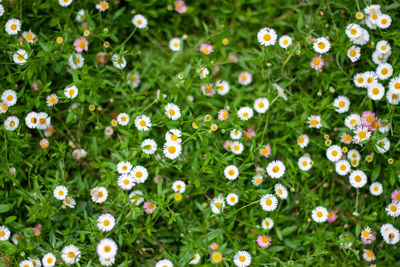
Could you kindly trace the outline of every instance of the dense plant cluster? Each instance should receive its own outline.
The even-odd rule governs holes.
[[[8,0],[0,3],[1,89],[0,111],[2,155],[0,162],[0,265],[26,267],[66,265],[89,266],[277,266],[386,266],[399,261],[397,245],[400,239],[399,136],[400,64],[397,59],[399,39],[398,3],[359,1],[232,1],[216,0],[192,1],[48,0],[26,1]]]

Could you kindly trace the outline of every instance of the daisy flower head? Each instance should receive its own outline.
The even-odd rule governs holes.
[[[278,179],[282,177],[284,175],[286,168],[283,162],[279,160],[276,160],[272,161],[267,165],[266,170],[269,176],[273,179]]]
[[[143,193],[141,191],[137,190],[133,191],[129,194],[129,196],[131,203],[133,203],[137,206],[138,206],[142,203],[144,202],[144,198],[142,197]]]
[[[241,267],[246,267],[250,265],[251,263],[251,254],[246,251],[238,251],[234,256],[233,261],[236,266]]]
[[[172,185],[172,188],[174,192],[184,193],[184,192],[186,188],[186,187],[185,183],[181,180],[179,180],[175,181]]]
[[[75,208],[76,202],[72,197],[67,196],[64,200],[63,203],[66,206],[70,208]]]
[[[381,40],[376,43],[376,51],[378,51],[382,54],[384,55],[392,53],[391,52],[391,47],[389,43],[385,40]]]
[[[252,108],[245,106],[246,107],[241,107],[237,112],[238,117],[243,121],[247,121],[247,120],[251,119],[254,113]]]
[[[269,143],[267,145],[263,145],[262,148],[259,149],[260,155],[266,157],[264,158],[268,158],[271,153],[271,147]]]
[[[113,258],[116,256],[118,249],[118,247],[116,243],[113,239],[107,238],[103,238],[105,239],[100,240],[96,247],[96,251],[99,257],[104,258]]]
[[[342,160],[337,161],[335,165],[335,170],[339,175],[343,176],[347,175],[350,171],[351,167],[349,162],[346,160],[342,159]]]
[[[1,104],[0,102],[0,114],[2,114],[6,113],[9,107],[6,103],[2,102]]]
[[[0,226],[0,241],[5,241],[9,239],[11,234],[10,230],[5,226]]]
[[[279,44],[281,48],[287,49],[292,43],[292,39],[288,35],[284,35],[279,38]]]
[[[361,116],[361,125],[365,127],[370,127],[375,120],[375,113],[374,113],[370,111],[364,111]]]
[[[400,102],[400,92],[399,90],[393,91],[395,90],[388,90],[386,94],[387,101],[391,104],[394,105],[398,105]]]
[[[155,267],[172,267],[174,266],[172,262],[169,260],[167,259],[163,259],[159,261],[155,264]]]
[[[23,65],[27,62],[28,58],[28,54],[27,54],[26,50],[22,49],[18,49],[16,53],[13,55],[13,59],[14,63],[21,65]]]
[[[84,58],[81,53],[76,53],[78,54],[72,55],[70,56],[68,60],[69,66],[73,69],[81,69],[83,67],[84,63]]]
[[[36,259],[29,259],[33,265],[33,267],[40,267],[41,266],[41,262],[39,258],[34,258]]]
[[[335,111],[339,113],[344,113],[348,111],[350,107],[350,101],[348,97],[344,96],[338,96],[334,101],[333,106],[337,108],[336,109]]]
[[[157,143],[152,139],[145,139],[141,144],[142,151],[146,154],[150,155],[154,154],[157,149]]]
[[[97,4],[96,5],[96,9],[97,9],[101,12],[102,12],[106,11],[109,7],[109,3],[106,1],[101,1]]]
[[[38,113],[34,112],[30,112],[30,114],[29,112],[25,118],[25,122],[28,128],[33,129],[37,127],[38,123]]]
[[[390,141],[386,136],[385,138],[378,140],[375,146],[379,153],[383,153],[382,154],[387,152],[390,148]]]
[[[169,42],[169,46],[170,50],[175,51],[175,52],[180,50],[181,48],[181,39],[177,38],[172,38]]]
[[[321,123],[321,119],[319,115],[312,115],[307,118],[307,123],[309,124],[309,128],[315,128],[319,129],[322,125]]]
[[[19,263],[19,267],[33,267],[33,263],[29,260],[23,260],[23,261]]]
[[[134,180],[131,174],[121,174],[118,178],[118,179],[117,183],[120,188],[124,190],[131,190],[135,185]]]
[[[298,167],[303,171],[309,171],[311,168],[313,164],[313,162],[310,157],[309,155],[304,155],[298,159]]]
[[[362,28],[361,29],[361,33],[360,37],[353,40],[352,41],[353,43],[357,45],[361,45],[361,46],[366,44],[369,41],[370,37],[368,31]]]
[[[175,11],[181,14],[186,12],[187,10],[187,6],[186,6],[184,1],[182,0],[178,0],[174,2]]]
[[[263,114],[268,110],[269,106],[269,102],[267,98],[259,98],[255,100],[254,106],[254,110],[257,112],[261,114]]]
[[[315,40],[313,46],[314,50],[318,53],[323,54],[329,51],[331,46],[330,42],[325,38],[324,37],[320,37]]]
[[[64,200],[66,197],[68,193],[68,189],[64,186],[58,186],[54,189],[53,193],[54,197],[59,200]]]
[[[181,153],[182,149],[181,145],[177,142],[166,142],[164,145],[163,150],[164,156],[172,160],[178,158]]]
[[[371,184],[369,190],[370,188],[370,193],[375,196],[378,196],[382,194],[383,192],[383,188],[382,184],[378,182],[375,182]]]
[[[376,24],[379,28],[384,29],[388,28],[389,27],[390,27],[392,20],[390,16],[385,14],[380,14],[377,19],[377,23]]]
[[[277,207],[278,203],[278,200],[274,195],[270,194],[266,194],[262,196],[260,200],[260,204],[263,210],[267,211],[268,212],[274,211]]]
[[[266,217],[268,218],[263,219],[261,224],[263,229],[268,230],[272,229],[274,225],[274,223],[273,219]]]
[[[321,55],[316,55],[318,56],[314,56],[310,62],[310,65],[312,69],[316,70],[321,72],[324,65],[324,61]]]
[[[286,187],[279,183],[277,183],[276,185],[275,183],[274,189],[275,193],[278,197],[282,199],[286,199],[288,196],[288,192]]]
[[[37,114],[37,116],[38,122],[36,128],[40,130],[47,130],[51,123],[51,118],[48,114],[44,112],[41,112]]]
[[[263,176],[258,174],[258,175],[253,176],[252,181],[253,185],[258,186],[262,183],[263,179]]]
[[[395,77],[390,80],[389,85],[389,90],[393,91],[397,93],[400,93],[400,76],[396,77]]]
[[[86,11],[82,9],[78,11],[76,17],[76,21],[78,22],[82,22],[84,21],[86,17],[85,12]]]
[[[168,103],[165,107],[165,113],[168,118],[172,120],[176,120],[180,118],[181,116],[180,108],[176,105],[172,103]]]
[[[337,215],[335,211],[331,210],[332,211],[328,211],[328,216],[327,221],[330,223],[332,223],[336,221],[337,217]]]
[[[301,135],[297,138],[297,144],[302,148],[304,148],[308,146],[309,141],[309,137],[307,135],[303,134]]]
[[[181,131],[178,129],[171,129],[166,132],[165,137],[166,142],[176,142],[181,143]]]
[[[392,76],[393,72],[393,69],[391,64],[387,63],[381,63],[383,64],[379,64],[376,70],[376,73],[378,77],[378,79],[383,80],[385,80]]]
[[[229,93],[230,89],[229,83],[227,81],[223,80],[218,80],[215,85],[216,90],[219,95],[225,95]]]
[[[288,100],[287,96],[283,88],[277,84],[275,83],[273,84],[277,91],[278,91],[278,95],[284,99],[286,101]]]
[[[139,116],[135,118],[135,124],[136,128],[140,131],[148,131],[152,125],[151,121],[149,117],[145,115],[139,115]]]
[[[201,90],[203,94],[203,95],[208,96],[210,97],[214,95],[216,91],[213,87],[213,84],[211,83],[206,83],[201,85]]]
[[[277,39],[277,35],[275,30],[271,28],[264,28],[260,30],[259,31],[257,34],[257,39],[260,44],[264,46],[268,46],[275,45]]]
[[[92,201],[99,204],[105,202],[108,196],[108,193],[106,188],[104,187],[96,187],[92,189],[91,189],[90,193],[91,195]]]
[[[42,263],[44,267],[50,267],[55,266],[56,262],[56,258],[54,254],[50,253],[48,253],[44,255],[42,259]]]
[[[345,126],[349,128],[350,129],[354,130],[359,126],[361,126],[361,118],[358,114],[352,113],[354,114],[351,114],[345,118]]]
[[[269,236],[263,235],[261,235],[257,237],[257,243],[260,247],[265,248],[270,247],[271,245],[271,237]]]
[[[97,221],[97,226],[100,231],[104,232],[108,232],[112,230],[114,228],[115,224],[115,220],[114,216],[108,213],[105,213],[100,215]]]
[[[10,35],[16,35],[21,29],[21,23],[19,19],[12,18],[7,21],[5,25],[5,31]]]
[[[115,262],[115,258],[113,257],[107,258],[99,257],[99,260],[102,266],[110,266],[114,265]]]
[[[364,8],[364,10],[365,14],[370,15],[376,13],[380,13],[380,9],[381,9],[380,5],[370,5]]]
[[[119,56],[118,54],[114,54],[111,58],[111,60],[113,64],[114,67],[118,69],[124,69],[126,66],[127,62],[124,56]]]
[[[134,88],[137,88],[139,85],[141,81],[140,79],[140,75],[139,72],[134,72],[136,73],[129,72],[127,77],[128,83],[128,84]]]
[[[233,129],[232,131],[231,129],[230,136],[233,140],[237,140],[241,138],[242,136],[242,130],[238,129]]]
[[[17,129],[19,125],[19,119],[15,116],[9,116],[11,117],[7,117],[7,118],[4,122],[4,126],[6,130],[11,131],[13,131]]]
[[[72,99],[73,99],[77,96],[79,91],[77,87],[74,85],[72,86],[67,86],[64,90],[64,94],[67,98]]]
[[[3,5],[0,4],[0,17],[4,15],[5,11]]]
[[[244,86],[249,85],[252,81],[252,74],[246,71],[244,71],[239,74],[238,79],[239,84],[244,85]]]
[[[192,259],[189,263],[189,265],[195,265],[199,263],[201,259],[201,257],[199,253],[197,253],[193,255]]]
[[[382,225],[380,230],[381,232],[381,234],[385,242],[389,244],[396,244],[400,239],[400,234],[398,230],[393,225],[389,224],[385,224],[383,225]]]
[[[373,71],[368,71],[364,73],[363,74],[364,78],[366,81],[366,85],[365,87],[367,88],[372,85],[378,82],[378,78],[377,74]]]
[[[125,126],[129,123],[130,119],[129,115],[125,113],[119,113],[117,117],[117,121],[119,125],[124,126]]]
[[[238,155],[242,153],[244,149],[244,145],[242,143],[238,141],[234,141],[233,143],[232,141],[231,147],[230,145],[231,150],[234,154]]]
[[[197,69],[197,70],[198,75],[199,73],[200,79],[202,79],[206,78],[209,73],[209,72],[208,68],[205,67],[201,67]]]
[[[361,160],[361,156],[359,152],[357,150],[353,149],[352,149],[347,152],[347,157],[349,161],[353,161],[354,160],[359,161]]]
[[[341,159],[342,155],[342,150],[340,146],[336,145],[332,145],[327,149],[326,153],[326,157],[332,162],[335,162]]]
[[[138,165],[139,166],[135,166],[131,171],[130,174],[133,178],[135,183],[143,183],[147,180],[148,176],[148,171],[145,167]]]
[[[357,144],[358,143],[359,143],[366,140],[369,140],[370,136],[371,138],[371,133],[368,128],[360,126],[354,131],[355,136],[353,137]]]
[[[354,170],[349,176],[349,181],[352,187],[353,186],[355,188],[360,188],[364,186],[367,182],[367,177],[365,173],[363,171],[359,170]]]
[[[371,262],[376,260],[376,258],[374,252],[371,250],[364,249],[364,252],[362,256],[364,257],[362,258],[368,262]]]
[[[239,199],[238,195],[234,193],[231,193],[226,196],[226,201],[228,205],[233,206],[237,204],[239,200]]]
[[[212,200],[210,205],[211,209],[214,214],[218,214],[222,212],[224,210],[225,206],[225,199],[221,196],[217,196],[219,197],[216,197]]]
[[[73,0],[58,0],[60,5],[60,6],[65,7],[66,7],[72,4]]]
[[[81,256],[81,252],[78,247],[77,247],[74,245],[68,245],[64,247],[61,252],[61,256],[65,263],[68,264],[74,264],[78,262],[79,262]]]
[[[79,53],[83,52],[84,51],[88,51],[88,42],[86,38],[84,37],[78,37],[80,38],[76,38],[73,44],[75,47],[75,51]]]
[[[313,208],[312,214],[312,218],[315,222],[320,223],[325,222],[328,218],[328,212],[326,208],[321,206],[319,206],[314,209]]]
[[[224,121],[228,119],[229,117],[229,112],[225,109],[221,109],[220,111],[219,109],[218,115],[218,119],[222,121]]]
[[[348,25],[347,24],[345,31],[346,34],[351,41],[353,41],[361,37],[362,29],[358,24],[352,23]]]
[[[361,51],[360,47],[355,46],[351,46],[347,51],[347,55],[351,62],[355,62],[359,60],[361,56],[361,52],[359,51]]]
[[[229,180],[236,180],[238,178],[239,174],[239,169],[234,165],[229,165],[224,169],[224,173],[225,177]]]
[[[363,88],[366,88],[367,86],[367,79],[364,74],[365,73],[359,73],[353,76],[353,81],[355,85],[355,86]]]
[[[212,46],[211,45],[211,44],[210,44],[205,43],[201,44],[199,49],[201,53],[202,52],[204,55],[208,55],[210,54],[214,51]]]
[[[140,14],[135,15],[132,19],[132,23],[138,28],[141,29],[145,28],[148,24],[148,22],[146,18],[142,15]]]
[[[46,100],[47,106],[51,107],[55,106],[58,102],[59,100],[57,95],[55,94],[49,94],[51,95],[47,96]]]
[[[379,65],[380,64],[386,63],[387,59],[388,61],[389,54],[387,54],[385,55],[378,51],[374,51],[372,55],[372,60],[375,64]]]
[[[373,236],[373,232],[372,232],[370,227],[368,226],[365,227],[365,228],[361,230],[360,234],[360,238],[361,238],[363,242],[367,240],[372,238]]]
[[[387,206],[385,210],[386,210],[387,214],[392,217],[398,217],[400,214],[400,202],[394,201],[392,203]]]
[[[125,174],[129,173],[132,167],[132,164],[130,162],[126,161],[122,161],[117,164],[117,172],[120,174]]]

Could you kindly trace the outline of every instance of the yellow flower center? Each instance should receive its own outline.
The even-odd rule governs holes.
[[[10,27],[12,31],[13,29],[13,31],[17,29],[17,25],[16,24],[12,24]]]
[[[340,167],[340,168],[342,171],[346,170],[347,166],[346,168],[346,165],[342,164]]]
[[[67,254],[69,258],[74,258],[75,254],[74,252],[70,251],[71,252],[67,252],[69,253]]]
[[[107,219],[103,221],[103,225],[105,226],[109,226],[110,225],[110,221]]]
[[[267,199],[265,202],[266,205],[268,206],[272,205],[272,200],[271,199]]]
[[[320,42],[319,44],[318,42],[318,46],[320,49],[324,49],[326,46],[324,42]]]
[[[271,39],[271,35],[267,33],[267,34],[264,35],[263,38],[265,41],[270,41]]]
[[[168,146],[168,151],[170,154],[174,154],[176,152],[176,148],[174,146],[170,146],[169,148]]]
[[[321,218],[323,216],[323,212],[319,211],[316,213],[317,217]]]
[[[141,127],[142,125],[142,127],[146,126],[146,122],[143,120],[142,119],[139,123]]]

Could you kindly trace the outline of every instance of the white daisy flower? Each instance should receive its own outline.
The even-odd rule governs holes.
[[[264,210],[268,212],[275,210],[277,208],[278,202],[277,198],[274,195],[270,194],[264,194],[260,200],[260,204],[263,209]]]
[[[336,109],[335,111],[339,113],[344,113],[348,111],[350,107],[350,101],[348,97],[344,96],[338,96],[334,101],[333,106],[337,108]]]
[[[304,148],[308,146],[309,141],[309,137],[307,135],[303,134],[304,135],[300,135],[297,139],[297,144],[302,148]]]
[[[266,170],[269,176],[273,179],[278,179],[282,177],[284,175],[286,168],[283,162],[279,160],[276,160],[272,161],[267,165]]]
[[[251,254],[246,251],[238,251],[234,256],[233,261],[236,266],[241,267],[246,267],[250,265],[251,263]]]
[[[4,226],[0,226],[0,241],[5,241],[9,239],[11,234],[11,233],[8,228]]]
[[[258,175],[260,174],[253,176],[252,181],[253,185],[258,186],[262,183],[263,179],[262,175]]]
[[[388,244],[395,244],[399,242],[400,238],[400,234],[398,230],[392,226],[392,227],[389,228],[388,231],[387,231],[382,234],[384,241]]]
[[[36,128],[40,130],[44,130],[48,129],[51,123],[51,118],[48,114],[44,112],[41,112],[37,114],[38,123],[36,127]]]
[[[360,188],[364,186],[367,182],[367,177],[365,173],[363,171],[359,170],[354,170],[349,176],[349,181],[351,185],[352,186],[356,188]]]
[[[352,40],[354,44],[359,45],[364,45],[369,41],[370,37],[368,31],[362,28],[361,29],[361,35],[360,37],[353,40]]]
[[[347,51],[347,54],[348,58],[352,61],[350,62],[355,62],[359,60],[361,56],[361,52],[359,51],[361,51],[360,47],[355,46],[351,46]]]
[[[137,88],[141,82],[140,77],[140,76],[139,72],[131,73],[130,71],[127,76],[128,84],[134,88]]]
[[[351,41],[353,41],[361,37],[362,32],[362,28],[357,24],[352,23],[348,25],[347,24],[345,31],[346,34]]]
[[[324,37],[320,37],[315,40],[313,46],[314,50],[318,53],[323,54],[329,51],[331,46],[330,42],[325,38]]]
[[[366,81],[366,86],[364,87],[367,87],[374,84],[378,82],[378,78],[377,74],[373,71],[368,71],[364,73],[363,72],[363,76]]]
[[[357,150],[353,149],[352,149],[347,152],[347,157],[349,161],[354,161],[352,160],[360,161],[361,159],[361,155]]]
[[[99,256],[99,257],[106,258],[113,258],[115,257],[117,253],[118,247],[114,240],[113,240],[109,238],[104,238],[98,243],[96,247],[96,251]]]
[[[369,140],[371,133],[367,127],[365,127],[359,126],[361,127],[356,127],[358,128],[354,131],[355,137],[354,135],[354,139],[356,142],[357,143],[361,142],[365,140]]]
[[[262,228],[266,230],[269,230],[273,228],[274,224],[274,223],[273,219],[266,217],[268,218],[263,219],[262,223],[261,224]]]
[[[172,120],[176,120],[180,118],[181,116],[180,108],[176,105],[172,103],[168,103],[165,107],[165,113],[168,118]]]
[[[377,19],[377,23],[376,24],[379,28],[384,29],[388,28],[389,27],[390,27],[392,21],[391,17],[385,14],[380,14]]]
[[[91,190],[90,192],[92,200],[93,201],[96,203],[102,203],[107,200],[108,194],[107,189],[104,187],[96,187],[92,189]]]
[[[225,206],[225,202],[223,197],[217,197],[213,199],[210,205],[213,213],[216,214],[218,214],[222,212]]]
[[[233,153],[238,155],[242,153],[244,149],[244,145],[240,142],[238,141],[234,141],[233,143],[232,141],[231,147],[230,145],[231,150]]]
[[[370,193],[375,196],[378,196],[382,194],[383,192],[383,188],[382,184],[378,182],[375,182],[371,184],[369,190],[370,188]]]
[[[178,129],[171,129],[167,131],[165,137],[166,142],[172,141],[170,142],[176,142],[181,143],[181,138],[180,140],[181,135],[181,131]]]
[[[159,261],[155,264],[155,267],[174,267],[173,263],[169,260],[167,259],[163,259]]]
[[[114,54],[111,58],[111,60],[113,64],[114,67],[118,69],[124,69],[126,66],[127,62],[125,58],[125,57],[117,55],[119,54]]]
[[[119,187],[124,190],[131,190],[135,185],[134,180],[131,174],[122,174],[118,177],[118,181],[117,182]]]
[[[379,79],[381,80],[385,80],[392,76],[393,72],[393,68],[392,68],[391,64],[387,63],[382,63],[384,64],[379,64],[376,70],[376,73]]]
[[[260,44],[264,46],[268,46],[273,45],[275,44],[277,39],[277,35],[275,30],[271,28],[262,28],[257,34],[257,39]]]
[[[385,138],[378,140],[375,146],[376,148],[379,152],[380,153],[386,153],[390,148],[390,142],[388,138],[386,136]]]
[[[351,114],[345,118],[345,126],[353,130],[357,128],[357,127],[361,125],[361,117],[357,114],[353,114],[355,113]]]
[[[78,11],[76,17],[76,21],[78,22],[82,22],[84,21],[86,17],[85,13],[86,12],[82,9]]]
[[[129,115],[125,113],[119,113],[117,117],[117,121],[119,125],[124,126],[125,126],[129,123],[130,119]]]
[[[206,78],[209,73],[209,72],[208,68],[204,67],[201,67],[198,69],[197,70],[198,75],[199,73],[200,79],[202,79]]]
[[[173,160],[174,159],[178,158],[181,153],[182,148],[180,144],[176,142],[167,142],[164,144],[163,151],[164,155],[168,158]]]
[[[115,257],[106,258],[100,257],[99,256],[99,260],[102,266],[110,266],[114,265],[115,261]]]
[[[148,176],[148,172],[146,168],[142,166],[138,165],[139,166],[135,166],[131,171],[130,174],[133,178],[135,183],[143,183],[147,180]]]
[[[19,263],[19,267],[33,267],[33,263],[29,260],[23,260],[23,261]]]
[[[139,116],[135,118],[135,123],[134,121],[136,128],[140,131],[148,131],[152,125],[151,120],[148,116],[144,115],[139,115]]]
[[[17,127],[18,129],[19,123],[19,119],[15,116],[9,116],[11,117],[7,117],[7,118],[4,122],[4,126],[6,130],[10,131],[14,131]]]
[[[242,131],[239,129],[233,129],[232,131],[231,129],[230,136],[233,140],[237,140],[241,138],[242,136]]]
[[[150,155],[154,154],[157,149],[157,143],[152,139],[145,139],[141,144],[142,151],[146,154]]]
[[[249,72],[245,71],[239,74],[238,80],[239,84],[247,86],[245,85],[247,85],[251,83],[252,81],[252,76]]]
[[[109,5],[107,1],[100,1],[100,3],[95,5],[96,9],[97,9],[101,12],[102,12],[106,11],[109,7]]]
[[[185,182],[181,180],[178,180],[176,181],[172,184],[172,188],[174,192],[177,192],[182,194],[182,192],[183,194],[186,188]]]
[[[181,47],[181,39],[177,38],[172,38],[169,43],[169,48],[173,51],[179,51]]]
[[[148,22],[146,18],[142,15],[140,14],[135,15],[132,19],[132,23],[138,28],[141,29],[145,28],[148,24]]]
[[[97,221],[97,226],[101,232],[108,232],[112,230],[114,228],[115,224],[115,220],[114,216],[108,213],[105,213],[100,215]]]
[[[387,206],[385,210],[386,210],[387,214],[392,217],[398,217],[400,214],[400,202],[397,202],[393,201],[392,203]]]
[[[397,91],[392,90],[388,90],[390,91],[387,91],[386,96],[387,99],[390,104],[394,105],[398,105],[400,101],[400,90],[395,90]]]
[[[48,96],[47,95],[46,100],[47,106],[51,107],[56,105],[57,104],[59,100],[57,95],[56,94],[52,94]]]
[[[269,106],[269,102],[267,98],[259,98],[255,100],[254,106],[254,110],[257,112],[261,114],[263,114],[268,110]]]
[[[54,254],[50,253],[48,253],[44,255],[42,259],[42,263],[44,267],[51,267],[55,266],[56,262],[56,258]]]
[[[283,199],[287,199],[288,195],[288,191],[287,191],[286,187],[279,183],[277,183],[276,185],[275,183],[274,189],[275,193],[279,198]]]
[[[40,259],[36,258],[37,259],[29,259],[31,262],[33,266],[34,267],[41,267],[42,265]]]
[[[21,23],[19,19],[11,18],[13,19],[10,19],[6,22],[5,27],[6,32],[10,35],[16,35],[21,29]]]
[[[137,206],[138,206],[142,203],[144,202],[144,198],[142,197],[143,193],[141,191],[137,190],[133,191],[129,194],[129,196],[131,203],[133,203]]]
[[[81,255],[81,251],[74,245],[68,245],[64,247],[61,252],[61,256],[65,263],[68,264],[74,264],[78,262],[79,262]]]
[[[380,64],[386,63],[387,59],[388,61],[389,54],[387,54],[385,55],[378,51],[374,51],[372,55],[372,60],[375,64],[379,65]]]
[[[389,43],[385,40],[381,40],[376,43],[376,51],[380,52],[380,53],[385,55],[389,53],[391,53],[391,47]]]
[[[63,200],[67,197],[68,193],[68,189],[64,186],[58,186],[54,189],[53,193],[54,197],[59,200]]]
[[[77,96],[79,91],[77,87],[74,84],[73,86],[69,86],[64,89],[64,94],[67,98],[72,99],[73,99]]]
[[[229,180],[236,180],[238,178],[239,174],[239,169],[234,165],[229,165],[224,169],[224,173],[225,177]]]
[[[400,76],[396,77],[395,77],[390,80],[389,85],[389,90],[390,90],[400,93]]]
[[[74,1],[72,0],[59,0],[59,4],[63,7],[68,7],[66,6],[72,5],[70,4]]]
[[[342,150],[340,146],[336,145],[332,145],[327,149],[326,153],[326,157],[332,162],[335,162],[341,159],[342,155]]]
[[[6,113],[9,107],[6,103],[2,102],[1,104],[0,102],[0,114],[2,114]]]
[[[132,167],[132,164],[130,162],[126,161],[122,161],[117,164],[117,170],[119,174],[124,174],[129,173]]]
[[[18,49],[14,55],[13,54],[13,59],[14,63],[21,65],[23,65],[27,62],[28,58],[28,54],[27,54],[26,50],[22,49]]]
[[[64,205],[70,208],[75,208],[76,202],[72,197],[68,196],[64,199],[63,204]]]
[[[251,119],[254,113],[252,109],[250,107],[244,106],[246,107],[242,107],[238,110],[237,114],[239,118],[243,121],[247,121],[247,120]]]
[[[369,15],[373,13],[381,12],[380,11],[381,8],[380,5],[370,5],[364,8],[364,12]]]
[[[349,162],[346,160],[340,160],[336,162],[335,166],[335,170],[339,175],[343,176],[347,175],[350,171],[351,167]]]
[[[326,208],[321,206],[319,206],[314,209],[313,208],[312,214],[312,218],[314,221],[319,223],[324,222],[328,219],[328,212]]]
[[[229,93],[230,89],[230,87],[227,81],[222,80],[218,80],[215,85],[216,90],[219,95],[225,95]]]
[[[309,128],[315,128],[319,129],[322,125],[321,123],[321,119],[319,115],[312,115],[307,118],[307,123],[309,124]]]
[[[83,67],[84,63],[84,58],[81,53],[76,53],[78,54],[72,55],[70,56],[68,60],[69,66],[73,69],[81,69]]]
[[[279,38],[279,43],[280,47],[284,48],[285,49],[289,47],[291,44],[292,46],[292,41],[291,37],[287,36],[288,35],[284,35]]]
[[[238,195],[234,193],[231,193],[226,196],[226,201],[228,205],[233,206],[237,204],[239,200],[239,199]]]
[[[359,73],[353,76],[353,81],[355,85],[355,86],[363,88],[366,88],[367,86],[367,80],[364,74],[365,73]]]
[[[188,263],[191,265],[195,265],[199,263],[201,259],[201,257],[199,253],[195,253],[197,254],[194,254],[192,260]]]
[[[298,159],[298,167],[303,171],[309,171],[311,168],[313,164],[313,162],[310,157],[309,155],[304,155]]]

